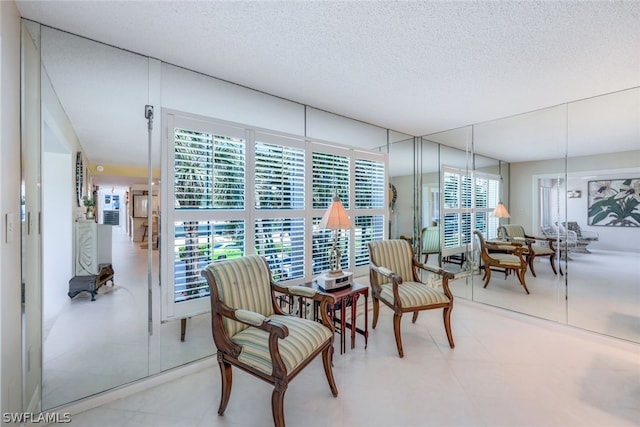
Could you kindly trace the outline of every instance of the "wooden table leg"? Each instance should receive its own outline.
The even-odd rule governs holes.
[[[341,316],[340,320],[341,324],[341,353],[342,355],[345,351],[346,343],[345,331],[346,327],[346,321],[345,317],[346,313],[346,307],[347,298],[342,298],[341,303]]]
[[[365,321],[364,331],[365,345],[365,349],[367,348],[368,342],[368,291],[364,293],[364,297],[365,299],[364,303],[365,317],[364,315]]]
[[[182,318],[181,321],[181,342],[184,342],[186,333],[187,322],[187,318]]]
[[[351,309],[351,349],[355,349],[356,322],[357,306],[358,296],[360,295],[356,294],[352,296]]]

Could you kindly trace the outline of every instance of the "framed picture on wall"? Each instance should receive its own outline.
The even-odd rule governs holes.
[[[84,177],[85,173],[84,168],[82,156],[82,152],[77,152],[76,159],[76,186],[77,206],[81,208],[84,194]]]
[[[640,227],[640,178],[633,179],[617,179],[593,181],[589,181],[588,186],[589,195],[588,202],[588,225],[601,226],[625,226]]]

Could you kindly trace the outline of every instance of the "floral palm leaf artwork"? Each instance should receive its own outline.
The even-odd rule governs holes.
[[[640,179],[621,179],[617,180],[589,181],[589,187],[588,225],[615,226],[629,226],[636,227],[640,226]]]

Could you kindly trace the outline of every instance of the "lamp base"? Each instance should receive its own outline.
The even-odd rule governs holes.
[[[353,273],[349,272],[345,272],[341,271],[337,274],[334,272],[327,272],[320,275],[316,277],[316,280],[320,289],[328,292],[335,291],[351,286]]]

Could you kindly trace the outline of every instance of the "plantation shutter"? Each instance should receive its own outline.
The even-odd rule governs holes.
[[[305,149],[291,141],[271,135],[257,134],[255,146],[255,170],[254,174],[255,190],[255,217],[254,236],[256,253],[261,255],[267,260],[274,281],[304,279],[305,273]]]
[[[168,181],[173,183],[172,191],[163,193],[169,202],[165,204],[171,211],[166,217],[169,223],[167,240],[163,240],[169,262],[162,263],[163,276],[172,291],[167,297],[163,317],[183,317],[209,311],[209,286],[199,272],[211,262],[241,256],[246,253],[245,236],[246,143],[243,129],[224,126],[203,126],[202,122],[183,119],[178,122],[169,120],[173,124],[165,153],[170,165],[165,174]]]

